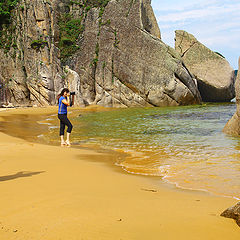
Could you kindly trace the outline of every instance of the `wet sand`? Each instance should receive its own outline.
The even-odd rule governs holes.
[[[29,120],[29,126],[36,130],[35,121],[38,115],[51,114],[56,112],[56,107],[42,108],[14,109],[0,112],[0,122],[5,121],[4,128],[0,134],[0,239],[7,240],[19,239],[24,240],[60,240],[130,239],[178,239],[182,240],[235,239],[240,239],[240,229],[232,219],[226,219],[219,216],[222,211],[236,203],[234,199],[219,197],[196,191],[185,191],[163,184],[155,178],[127,174],[119,168],[105,163],[113,161],[117,155],[113,153],[102,153],[92,149],[85,149],[71,148],[33,143],[28,135],[25,139],[15,137],[25,133],[24,129],[26,126],[17,121],[19,115],[32,116]],[[12,115],[16,118],[16,129],[11,131],[11,136],[6,134],[8,129],[14,127]]]

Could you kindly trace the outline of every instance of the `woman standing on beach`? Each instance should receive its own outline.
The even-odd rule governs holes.
[[[58,117],[60,121],[60,132],[61,142],[61,146],[66,146],[64,145],[70,146],[70,134],[72,130],[73,127],[71,123],[67,117],[67,107],[70,106],[70,93],[68,88],[64,88],[58,96],[57,96],[59,108],[58,106]],[[67,124],[67,139],[65,143],[64,139],[64,133],[65,127]]]

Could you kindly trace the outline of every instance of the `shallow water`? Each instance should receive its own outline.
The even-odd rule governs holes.
[[[154,175],[160,178],[175,184],[180,187],[184,188],[208,191],[216,194],[240,198],[240,138],[228,136],[221,132],[226,123],[232,116],[235,111],[235,104],[207,104],[199,106],[194,106],[163,108],[138,108],[120,109],[109,111],[84,114],[73,119],[74,130],[72,137],[74,144],[88,143],[101,145],[105,148],[119,150],[130,153],[129,157],[121,161],[115,163],[127,171],[135,174]],[[58,135],[58,127],[52,126],[48,138],[52,138]]]

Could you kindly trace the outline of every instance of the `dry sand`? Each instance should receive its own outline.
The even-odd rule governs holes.
[[[219,197],[195,191],[186,191],[167,186],[155,178],[131,175],[125,173],[116,167],[106,164],[106,160],[111,162],[116,155],[111,153],[99,153],[93,150],[52,146],[34,143],[1,133],[0,135],[0,240],[93,240],[108,239],[114,240],[147,239],[192,240],[199,239],[203,240],[240,239],[240,229],[233,220],[220,217],[220,213],[228,207],[236,203],[233,199]],[[29,114],[33,115],[54,112],[57,108],[41,108],[39,109],[30,109],[3,111],[0,114],[0,121],[7,118],[1,118],[4,115],[13,115],[17,118],[18,114]]]

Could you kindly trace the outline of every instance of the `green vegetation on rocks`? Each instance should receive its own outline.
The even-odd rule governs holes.
[[[79,15],[72,13],[74,12],[66,13],[62,14],[59,18],[59,23],[58,21],[60,32],[60,37],[59,46],[61,54],[61,60],[65,61],[75,53],[80,47],[80,43],[81,35],[84,31],[84,23],[88,12],[93,8],[100,8],[99,13],[99,29],[101,25],[110,24],[110,22],[102,23],[101,19],[106,6],[110,0],[71,0],[69,5],[73,7],[77,7],[81,10]],[[97,62],[97,59],[94,60]],[[99,32],[100,35],[100,29]]]
[[[45,41],[41,39],[39,40],[34,40],[31,44],[31,48],[36,49],[34,50],[39,50],[40,48],[44,48],[45,46],[49,46],[48,45],[47,41]]]
[[[8,23],[10,21],[11,15],[11,10],[15,7],[18,2],[18,0],[1,0],[0,5],[0,24],[4,23]]]
[[[16,29],[15,25],[9,25],[0,30],[0,48],[4,49],[4,52],[7,53],[10,49],[12,46],[15,50],[17,47],[16,40],[16,36],[15,38],[14,33]]]
[[[0,48],[4,49],[5,53],[7,53],[10,49],[12,47],[17,48],[16,41],[16,40],[14,37],[15,28],[16,28],[14,24],[11,24],[11,13],[15,6],[17,5],[18,1],[19,0],[1,0],[0,5]]]
[[[79,5],[83,7],[84,8],[88,8],[89,11],[91,7],[99,7],[97,8],[101,7],[99,8],[103,7],[103,8],[107,5],[110,0],[71,0],[70,3],[73,4]]]
[[[84,27],[82,24],[83,15],[78,18],[74,18],[72,14],[67,13],[62,15],[59,21],[60,33],[60,40],[59,45],[61,53],[61,59],[64,60],[74,54],[79,48],[78,41],[80,34],[84,32]]]

